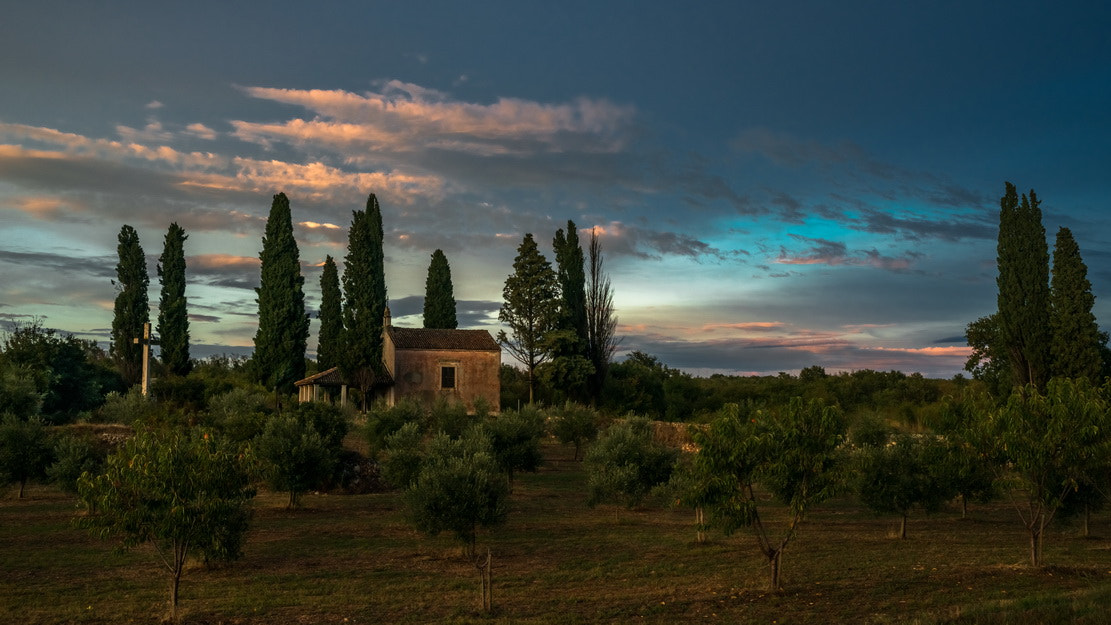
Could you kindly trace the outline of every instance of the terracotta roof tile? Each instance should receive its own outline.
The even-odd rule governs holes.
[[[390,326],[387,329],[396,349],[464,350],[471,351],[500,351],[500,347],[495,341],[489,332],[485,330],[465,330],[410,328],[406,328]]]

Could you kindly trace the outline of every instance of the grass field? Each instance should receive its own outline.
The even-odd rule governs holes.
[[[539,473],[518,476],[508,523],[478,540],[493,551],[494,615],[478,613],[479,578],[450,537],[425,538],[408,527],[397,494],[305,495],[301,510],[285,511],[286,495],[260,492],[243,559],[211,570],[195,563],[184,573],[180,610],[186,623],[679,623],[1111,623],[1111,525],[1105,513],[1093,519],[1093,538],[1082,538],[1073,527],[1054,525],[1045,545],[1046,569],[1029,568],[1024,534],[1014,512],[1003,503],[972,508],[964,521],[956,509],[912,520],[907,541],[892,538],[896,521],[872,516],[851,499],[836,500],[817,509],[784,555],[784,592],[767,593],[765,566],[749,534],[712,535],[709,544],[696,544],[690,511],[652,508],[633,510],[585,507],[585,477],[567,447],[545,445],[547,463]],[[169,578],[148,547],[124,552],[71,526],[76,502],[50,486],[33,486],[24,500],[0,498],[0,623],[102,623],[157,622],[166,611]]]

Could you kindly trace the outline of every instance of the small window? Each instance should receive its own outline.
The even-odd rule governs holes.
[[[441,389],[452,389],[456,388],[456,368],[453,366],[441,366]]]

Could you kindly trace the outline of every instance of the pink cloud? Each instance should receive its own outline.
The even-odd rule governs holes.
[[[208,270],[234,268],[255,270],[260,265],[260,261],[258,257],[253,257],[237,256],[225,254],[201,254],[187,257],[187,264],[190,269]]]

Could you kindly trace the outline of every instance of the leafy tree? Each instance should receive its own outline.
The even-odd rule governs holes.
[[[404,426],[410,423],[417,424],[419,434],[419,424],[425,415],[425,410],[416,400],[406,399],[398,402],[393,406],[378,404],[369,411],[367,416],[366,433],[372,457],[380,451],[386,448],[388,437],[397,432]],[[397,486],[406,486],[401,484]]]
[[[11,414],[5,416],[0,424],[0,483],[19,483],[18,498],[23,499],[26,483],[30,480],[45,477],[47,467],[51,461],[52,447],[42,422],[37,416],[24,421]]]
[[[194,430],[190,432],[140,432],[108,457],[105,473],[95,476],[86,473],[78,482],[79,497],[87,512],[77,522],[102,537],[121,536],[124,546],[131,547],[150,542],[170,575],[170,616],[176,621],[180,581],[188,556],[197,552],[207,559],[234,559],[239,557],[250,518],[249,500],[254,496],[243,455],[209,434]]]
[[[608,428],[589,449],[584,460],[588,476],[588,505],[593,506],[606,501],[622,500],[628,508],[636,507],[656,486],[668,482],[678,453],[655,441],[651,422],[644,418],[630,418]]]
[[[456,312],[456,302],[454,298],[450,266],[442,250],[437,249],[432,254],[426,280],[426,289],[423,312],[423,324],[424,328],[445,329],[454,329],[458,327]]]
[[[299,252],[293,232],[289,200],[283,192],[274,196],[262,243],[260,287],[256,288],[259,311],[258,327],[254,340],[255,349],[253,358],[256,380],[277,393],[291,390],[293,382],[305,376],[305,353],[309,324],[309,318],[305,311],[303,286],[304,280],[300,270]]]
[[[612,412],[629,412],[655,418],[662,418],[667,408],[664,384],[672,372],[655,357],[640,351],[634,351],[628,355],[624,361],[611,366],[604,394],[605,404]]]
[[[78,491],[78,480],[84,473],[97,474],[102,470],[106,454],[100,453],[84,438],[76,435],[65,435],[57,438],[54,444],[53,453],[54,461],[46,470],[48,477],[63,491],[76,495]]]
[[[560,295],[556,325],[548,337],[551,359],[549,375],[553,388],[559,389],[571,399],[579,401],[586,399],[588,382],[593,371],[593,366],[588,357],[588,333],[584,257],[575,222],[568,220],[566,233],[560,228],[553,239],[553,248],[557,267],[556,272]]]
[[[997,265],[998,307],[997,320],[1000,339],[1010,364],[1014,383],[1018,385],[1032,384],[1043,389],[1048,377],[1051,339],[1049,317],[1050,303],[1048,250],[1039,202],[1033,190],[1019,198],[1015,186],[1008,182],[1001,202]]]
[[[423,442],[424,436],[422,429],[417,421],[408,421],[400,426],[397,430],[385,436],[381,448],[383,457],[380,464],[383,477],[387,483],[396,488],[406,488],[418,477],[425,454]]]
[[[39,390],[35,373],[29,367],[14,365],[0,359],[0,414],[12,414],[24,419],[40,414],[43,402],[44,393]]]
[[[1015,389],[1004,406],[988,414],[984,420],[983,444],[997,455],[998,479],[1008,486],[1007,491],[1028,533],[1031,566],[1041,565],[1045,531],[1072,492],[1087,481],[1094,481],[1096,474],[1111,464],[1111,432],[1105,427],[1108,411],[1107,403],[1086,379],[1057,378],[1050,381],[1044,394],[1031,385]]]
[[[164,249],[156,267],[161,287],[157,331],[160,341],[161,361],[167,372],[177,376],[186,376],[192,368],[189,352],[189,325],[187,309],[184,245],[187,236],[182,228],[173,222],[169,227],[164,239]]]
[[[118,236],[118,263],[116,267],[117,279],[113,282],[117,290],[114,306],[110,353],[125,381],[130,385],[139,382],[142,366],[142,346],[134,343],[133,339],[142,337],[144,323],[149,322],[149,307],[147,290],[149,283],[146,260],[137,232],[130,225],[123,225]]]
[[[342,306],[342,297],[337,267],[333,258],[329,254],[325,260],[320,281],[322,297],[320,310],[318,316],[320,327],[318,338],[317,359],[318,367],[322,371],[338,366],[345,348]]]
[[[511,490],[515,473],[521,471],[534,472],[538,470],[542,462],[540,450],[540,440],[544,433],[542,414],[530,405],[518,410],[508,410],[492,418],[484,425],[490,440],[491,451],[498,466],[507,477]]]
[[[466,555],[472,559],[482,578],[482,604],[486,611],[492,610],[491,587],[491,561],[489,550],[484,558],[475,558],[477,530],[481,527],[494,527],[503,524],[508,514],[508,486],[491,451],[489,438],[477,427],[461,439],[453,439],[442,433],[437,435],[429,442],[427,456],[415,478],[406,489],[404,496],[412,521],[418,530],[433,536],[445,531],[451,532],[463,544]]]
[[[1079,248],[1069,229],[1063,227],[1058,230],[1054,251],[1052,272],[1050,325],[1052,332],[1051,352],[1054,376],[1077,378],[1083,377],[1094,383],[1099,381],[1102,366],[1100,350],[1101,340],[1099,329],[1092,311],[1095,301],[1087,275],[1087,268],[1081,257]]]
[[[1001,337],[998,312],[978,319],[966,327],[966,340],[972,351],[964,366],[965,370],[971,372],[974,379],[983,381],[995,396],[1006,396],[1012,387],[1012,373],[1008,358],[1008,353]]]
[[[345,302],[344,310],[345,344],[344,355],[340,367],[346,378],[353,380],[362,393],[362,406],[364,413],[369,406],[370,392],[379,378],[383,365],[383,342],[382,335],[387,296],[384,272],[384,262],[382,218],[378,202],[374,194],[369,194],[365,211],[353,211],[343,279]]]
[[[695,443],[701,448],[694,461],[699,475],[715,481],[705,488],[713,521],[728,533],[740,527],[751,527],[770,566],[770,588],[780,589],[781,560],[783,552],[798,530],[807,513],[816,505],[837,493],[843,486],[844,463],[841,448],[845,432],[845,423],[841,411],[818,400],[805,401],[795,397],[781,414],[758,411],[750,404],[743,408],[735,404],[727,405],[706,431],[695,433]],[[774,539],[760,515],[760,503],[755,486],[757,482],[773,497],[789,509],[787,528],[778,540]]]
[[[292,509],[298,507],[301,494],[322,484],[331,474],[334,466],[335,456],[324,439],[309,420],[295,413],[272,416],[254,445],[255,454],[264,464],[263,473],[268,485],[275,490],[289,492],[287,508]]]
[[[533,401],[535,393],[535,378],[536,368],[551,358],[545,344],[546,335],[556,326],[559,298],[559,287],[556,276],[549,263],[539,251],[531,233],[525,235],[514,262],[514,272],[507,277],[503,291],[504,301],[499,313],[499,320],[509,326],[512,336],[502,330],[498,332],[497,340],[511,355],[525,366],[529,382],[529,403]]]
[[[212,397],[208,401],[206,422],[218,430],[232,443],[243,444],[260,435],[264,429],[269,416],[269,410],[267,409],[265,393],[253,389],[237,387]]]
[[[867,449],[863,452],[862,464],[859,479],[859,493],[862,502],[877,514],[893,513],[901,515],[900,530],[900,539],[906,539],[907,522],[911,508],[920,507],[927,512],[937,511],[942,505],[956,494],[944,471],[944,466],[939,463],[943,449],[938,442],[928,439],[903,435],[896,438],[891,444]]]
[[[599,429],[597,412],[587,407],[568,402],[561,408],[556,410],[551,422],[552,433],[562,444],[574,444],[574,460],[580,460],[583,446],[597,438]]]
[[[604,272],[601,246],[596,229],[592,230],[589,252],[588,284],[586,294],[587,356],[593,368],[590,380],[591,399],[595,404],[599,403],[609,369],[609,365],[617,346],[616,331],[617,320],[613,300],[613,292],[610,279]]]

